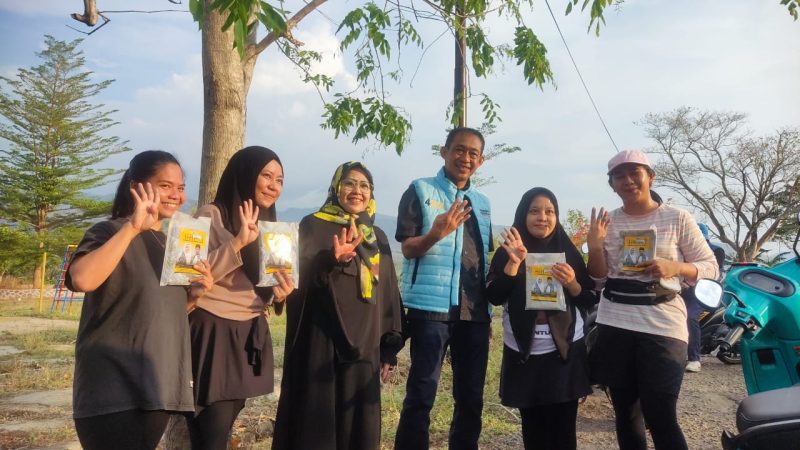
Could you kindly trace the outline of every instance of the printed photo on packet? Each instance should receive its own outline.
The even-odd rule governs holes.
[[[210,228],[210,218],[205,217],[195,218],[187,214],[176,212],[170,219],[165,250],[165,255],[160,282],[160,286],[173,285],[190,285],[189,280],[201,274],[192,267],[203,260],[208,258],[208,243]]]
[[[528,297],[526,301],[526,309],[547,310],[558,310],[562,311],[566,310],[566,304],[562,286],[552,275],[552,267],[556,262],[566,262],[564,253],[529,253],[526,257],[526,284],[528,292]]]
[[[622,271],[638,272],[645,270],[637,265],[655,259],[656,238],[656,234],[654,230],[648,230],[624,231],[620,232],[623,242],[622,257]]]

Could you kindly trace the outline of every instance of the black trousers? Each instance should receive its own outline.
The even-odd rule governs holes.
[[[481,427],[481,419],[483,404],[483,395],[488,356],[490,324],[464,321],[444,322],[424,320],[410,320],[408,327],[411,344],[411,366],[406,387],[406,393],[396,435],[395,448],[402,450],[424,450],[429,448],[430,411],[433,407],[445,352],[449,345],[453,372],[453,388],[454,410],[449,435],[449,449],[454,450],[477,450]]]
[[[194,417],[187,420],[189,429],[192,450],[226,450],[231,433],[232,425],[245,404],[245,399],[220,401],[205,407]]]
[[[589,357],[593,377],[596,381],[609,387],[615,412],[616,428],[620,450],[646,450],[645,421],[650,429],[656,450],[684,450],[688,448],[683,434],[677,420],[677,402],[683,377],[688,345],[677,339],[598,324],[597,340]]]
[[[542,405],[531,408],[523,408],[519,410],[521,415],[523,441],[525,450],[573,450],[577,449],[576,426],[578,400],[568,402],[548,405]]]
[[[149,411],[137,409],[83,418],[74,419],[76,431],[83,450],[152,450],[156,448],[166,428],[172,413],[161,410]]]

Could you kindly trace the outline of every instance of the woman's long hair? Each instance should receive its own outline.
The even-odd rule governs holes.
[[[134,156],[129,163],[129,167],[125,172],[117,188],[112,207],[111,219],[131,216],[134,210],[134,201],[130,191],[131,187],[131,183],[143,183],[153,176],[160,168],[166,164],[177,164],[180,168],[180,164],[175,157],[171,153],[159,150],[146,150]]]

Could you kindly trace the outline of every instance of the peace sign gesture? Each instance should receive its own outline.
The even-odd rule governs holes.
[[[144,185],[138,182],[135,189],[131,187],[130,191],[134,201],[134,210],[130,218],[130,225],[139,233],[152,228],[159,220],[158,210],[160,203],[160,197],[158,191],[153,189],[151,184],[148,182]]]
[[[357,228],[354,221],[351,220],[351,223],[349,229],[343,227],[339,236],[333,234],[333,249],[335,259],[340,263],[346,263],[352,260],[356,255],[355,249],[362,241],[364,237],[362,233]]]

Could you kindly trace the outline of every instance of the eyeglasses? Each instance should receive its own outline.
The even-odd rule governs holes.
[[[460,158],[466,154],[468,160],[473,161],[477,161],[481,156],[481,152],[473,149],[469,150],[463,147],[456,147],[452,149],[452,151],[455,157]]]
[[[363,192],[371,192],[373,188],[372,184],[365,181],[359,181],[352,179],[342,179],[340,185],[342,190],[353,191],[357,188]]]

